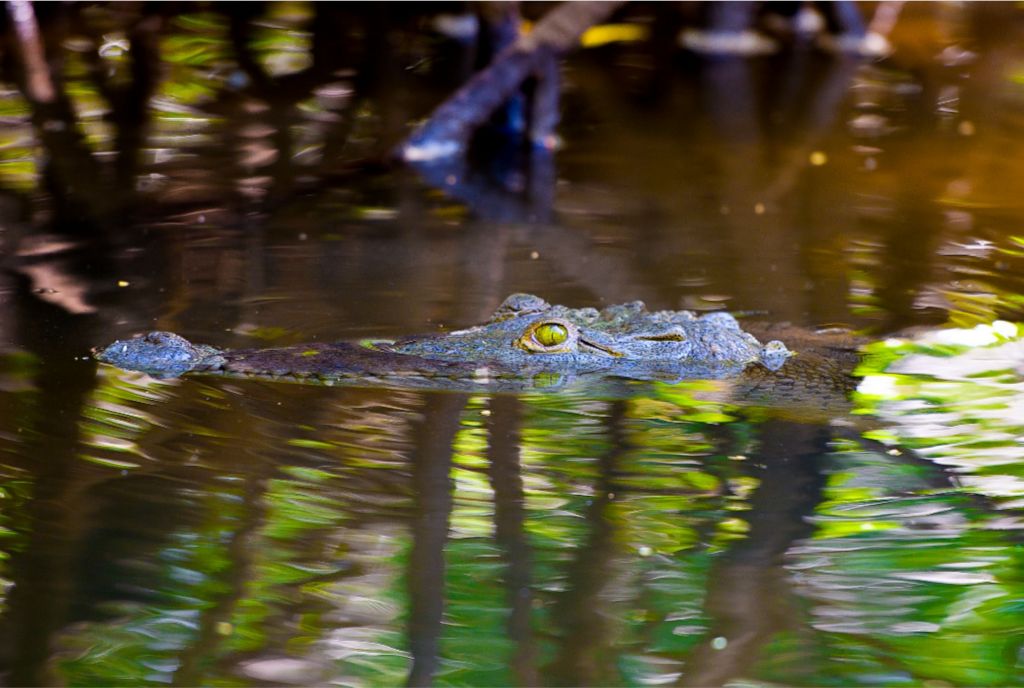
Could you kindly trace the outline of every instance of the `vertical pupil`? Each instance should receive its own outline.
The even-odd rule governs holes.
[[[538,342],[544,346],[553,346],[565,342],[568,337],[568,331],[563,325],[549,323],[539,326],[535,333],[535,337]]]

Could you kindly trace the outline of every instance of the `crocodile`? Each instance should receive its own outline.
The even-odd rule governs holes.
[[[787,371],[825,365],[826,386],[836,387],[831,381],[846,374],[821,355],[810,360],[794,354],[777,338],[763,344],[731,315],[722,311],[699,315],[689,311],[649,311],[640,300],[599,309],[560,307],[528,293],[510,295],[484,324],[442,334],[414,336],[392,341],[314,343],[274,348],[225,350],[192,342],[174,333],[157,331],[94,350],[96,360],[162,378],[196,373],[293,379],[330,384],[344,381],[432,388],[512,390],[567,386],[577,381],[609,378],[670,381],[743,377],[753,389],[766,379],[785,378]]]

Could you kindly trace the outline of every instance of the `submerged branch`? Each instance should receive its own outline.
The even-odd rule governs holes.
[[[547,83],[541,99],[550,111],[542,114],[534,110],[533,117],[542,120],[542,126],[531,126],[530,139],[536,145],[551,146],[550,130],[557,119],[550,91],[554,83],[550,77],[556,57],[572,48],[586,28],[603,20],[625,3],[619,2],[564,2],[544,16],[531,33],[521,37],[433,112],[426,122],[419,126],[399,148],[398,154],[407,161],[432,159],[450,156],[464,151],[475,129],[485,123],[500,106],[516,93],[526,79],[536,77]]]

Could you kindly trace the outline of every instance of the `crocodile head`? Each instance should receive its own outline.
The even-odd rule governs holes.
[[[117,341],[101,349],[94,350],[93,355],[97,360],[125,369],[144,372],[154,377],[176,377],[191,371],[213,367],[221,361],[221,351],[206,345],[197,345],[178,335],[169,332],[155,331],[130,339]]]
[[[790,354],[781,342],[773,341],[764,346],[755,338],[742,330],[735,318],[725,313],[713,313],[702,316],[686,311],[649,312],[639,301],[596,310],[592,308],[574,309],[552,305],[533,295],[515,294],[507,298],[485,325],[435,336],[417,337],[398,341],[386,346],[389,351],[445,361],[493,361],[521,369],[585,372],[589,370],[608,369],[627,377],[648,376],[650,372],[664,371],[665,375],[708,376],[718,377],[735,373],[750,363],[758,362],[773,370],[779,368]]]

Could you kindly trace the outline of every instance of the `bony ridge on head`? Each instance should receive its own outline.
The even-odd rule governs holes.
[[[507,297],[491,317],[489,323],[501,322],[518,316],[539,313],[551,308],[550,304],[543,299],[535,295],[523,293],[516,293]]]

